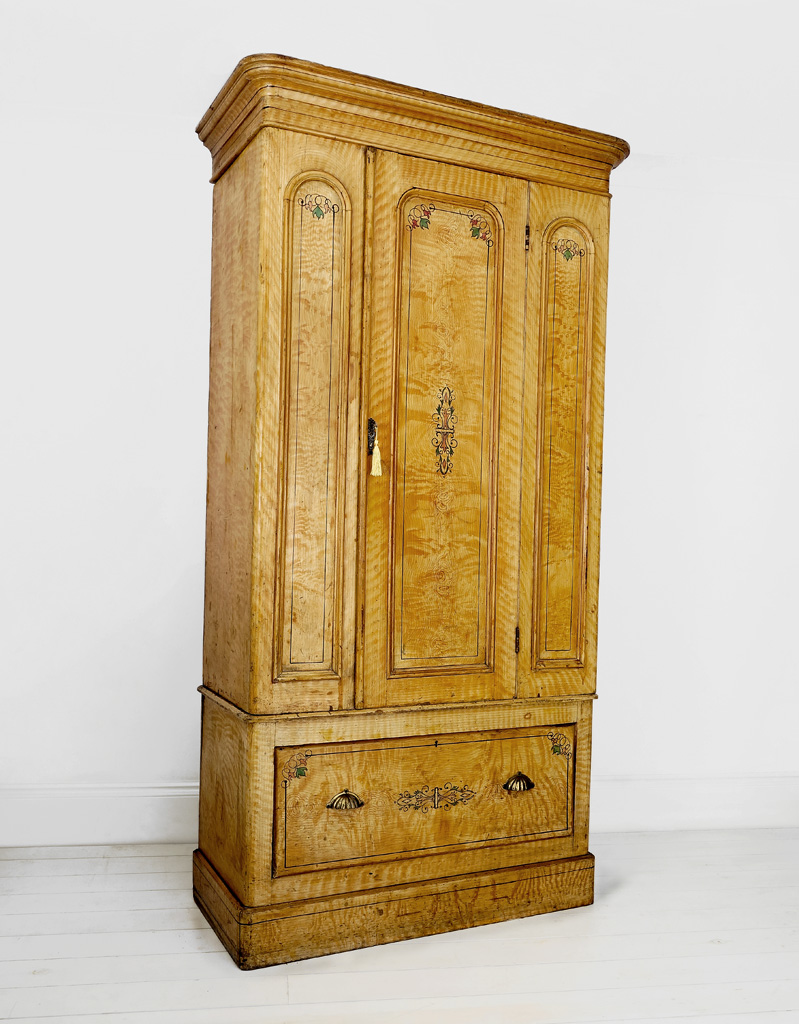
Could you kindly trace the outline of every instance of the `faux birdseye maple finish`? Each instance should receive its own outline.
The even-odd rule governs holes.
[[[243,60],[198,128],[214,158],[214,228],[200,848],[195,857],[195,898],[240,967],[252,967],[591,902],[593,860],[587,849],[592,700],[595,684],[599,500],[609,171],[627,152],[616,139],[285,58],[266,56]],[[377,423],[383,473],[370,475],[367,420]]]
[[[372,267],[372,318],[370,336],[369,415],[394,428],[388,483],[376,488],[371,478],[366,507],[366,570],[364,582],[363,705],[372,706],[513,698],[515,689],[517,592],[519,529],[519,435],[522,415],[525,235],[527,184],[514,179],[382,152],[375,163],[374,251],[392,254]],[[431,210],[427,228],[411,224],[416,211]],[[442,409],[447,412],[448,435],[443,435]],[[507,244],[511,232],[518,245]]]
[[[536,637],[533,668],[551,665],[580,666],[582,653],[585,545],[587,524],[584,485],[587,441],[585,417],[587,370],[590,336],[588,309],[592,245],[583,229],[567,222],[550,229],[543,243],[546,256],[542,360],[543,419],[541,428],[539,537],[537,551],[536,580],[538,588],[537,615],[532,619]]]
[[[251,907],[307,901],[309,914],[323,909],[325,901],[343,893],[372,891],[375,900],[394,900],[402,887],[469,874],[572,858],[586,853],[592,701],[488,702],[479,706],[445,705],[381,711],[357,710],[344,715],[261,716],[230,710],[229,702],[204,689],[201,779],[201,850],[241,904]],[[509,793],[501,787],[519,771],[529,775],[536,788],[523,794]],[[326,806],[345,789],[364,802],[353,810],[332,810]],[[430,803],[439,788],[439,807],[402,808],[426,787]],[[412,833],[423,837],[433,831],[435,848],[421,849],[427,841],[414,842],[403,854],[396,852]],[[446,807],[446,784],[476,795]],[[509,827],[515,817],[540,835],[530,840]],[[358,841],[346,858],[329,860],[329,849],[341,855],[347,834]],[[568,748],[554,742],[549,735],[565,737]],[[364,853],[370,843],[380,853]],[[480,832],[491,841],[473,840]]]
[[[474,241],[469,225],[470,216],[455,199],[438,198],[427,229],[400,231],[401,252],[395,486],[392,520],[394,574],[392,671],[424,667],[434,671],[489,665],[492,645],[489,623],[489,569],[494,563],[491,541],[495,534],[496,502],[492,477],[492,455],[497,424],[493,399],[498,380],[499,336],[496,307],[501,285],[501,248]],[[400,217],[418,197],[411,192],[400,206]],[[496,231],[494,215],[487,213]]]
[[[314,177],[297,180],[288,199],[287,223],[290,261],[287,301],[287,400],[284,459],[286,470],[280,605],[281,645],[276,677],[283,680],[300,671],[338,675],[335,647],[340,621],[340,583],[336,569],[341,559],[342,494],[340,487],[344,450],[338,410],[343,404],[342,387],[346,379],[347,335],[345,316],[345,285],[349,276],[349,252],[344,198],[334,183]]]
[[[567,724],[562,732],[545,728],[404,738],[366,743],[309,746],[276,750],[276,875],[374,859],[417,856],[482,844],[570,834],[572,822],[571,754],[574,728]],[[355,813],[328,813],[327,804],[332,795],[349,788],[362,802]],[[534,788],[521,795],[502,788],[520,764],[535,778]],[[303,775],[295,776],[297,757],[304,763]]]

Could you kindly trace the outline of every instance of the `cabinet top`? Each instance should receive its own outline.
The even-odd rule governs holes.
[[[197,127],[197,134],[213,155],[212,181],[216,181],[262,128],[270,127],[307,133],[426,158],[435,159],[602,194],[607,193],[610,171],[629,155],[629,146],[621,139],[531,116],[458,99],[285,56],[266,54],[242,58]]]

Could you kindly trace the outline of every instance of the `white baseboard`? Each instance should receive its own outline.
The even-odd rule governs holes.
[[[157,785],[69,785],[0,787],[0,846],[95,845],[130,843],[162,843],[166,842],[197,843],[198,786],[195,782]]]
[[[592,783],[591,808],[591,831],[598,832],[799,827],[799,774],[763,773],[758,775],[706,777],[654,776],[594,776]]]
[[[89,845],[178,842],[194,844],[197,840],[198,790],[196,782],[158,785],[77,785],[0,787],[0,846]],[[592,783],[591,832],[799,827],[799,775],[775,774],[707,778],[662,776],[628,777],[595,776]]]

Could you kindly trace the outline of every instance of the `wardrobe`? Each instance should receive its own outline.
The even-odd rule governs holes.
[[[212,156],[213,225],[206,574],[199,848],[194,855],[195,900],[240,968],[252,968],[415,936],[588,904],[593,898],[594,859],[588,848],[591,718],[595,690],[605,326],[610,170],[627,156],[628,146],[612,137],[281,56],[259,55],[242,59],[197,127]]]

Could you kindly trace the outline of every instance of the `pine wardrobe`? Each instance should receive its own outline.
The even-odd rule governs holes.
[[[212,156],[214,181],[205,621],[199,847],[194,858],[195,899],[240,968],[249,968],[592,903],[594,859],[587,847],[592,703],[595,694],[604,346],[610,172],[629,152],[620,139],[280,56],[260,55],[242,59],[197,128]]]

